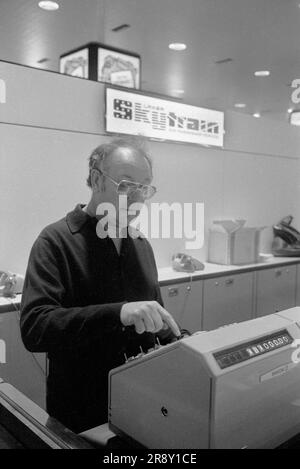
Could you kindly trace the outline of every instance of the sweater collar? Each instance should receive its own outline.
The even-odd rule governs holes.
[[[96,218],[89,215],[84,211],[82,209],[85,205],[77,204],[74,210],[68,213],[66,217],[66,222],[72,234],[76,233],[81,230],[82,227],[88,222],[93,224],[96,226],[97,222]]]
[[[88,223],[95,227],[95,231],[98,220],[96,217],[92,217],[82,210],[85,205],[77,204],[74,210],[68,213],[66,217],[66,221],[69,228],[72,234],[79,232],[84,225]],[[131,237],[136,238],[142,239],[142,233],[129,225],[128,230]]]

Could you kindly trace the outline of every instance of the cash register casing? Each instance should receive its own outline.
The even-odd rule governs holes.
[[[300,307],[248,321],[220,328],[214,331],[197,333],[192,336],[160,348],[111,371],[109,378],[109,425],[114,432],[134,440],[148,448],[273,448],[300,432],[300,368],[297,359],[297,338],[300,346]]]

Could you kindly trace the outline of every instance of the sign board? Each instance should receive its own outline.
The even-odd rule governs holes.
[[[142,135],[146,137],[171,141],[191,143],[210,146],[223,147],[224,133],[224,113],[219,111],[211,110],[141,94],[129,92],[113,88],[106,87],[106,132],[136,135]]]

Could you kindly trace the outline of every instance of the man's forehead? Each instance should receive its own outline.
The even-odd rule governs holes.
[[[119,147],[121,148],[117,148],[109,155],[108,160],[111,164],[118,163],[133,163],[144,159],[143,155],[139,152],[133,149],[124,147]]]
[[[123,148],[123,147],[115,150],[111,153],[107,159],[106,164],[106,168],[115,171],[120,172],[125,171],[131,171],[135,172],[138,171],[143,172],[145,176],[149,176],[151,179],[151,169],[149,163],[142,153],[129,148]]]

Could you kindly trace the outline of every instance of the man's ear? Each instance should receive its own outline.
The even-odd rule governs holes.
[[[101,189],[102,183],[101,178],[101,174],[98,170],[94,169],[92,169],[91,172],[91,187],[94,193],[95,192],[99,192]]]

